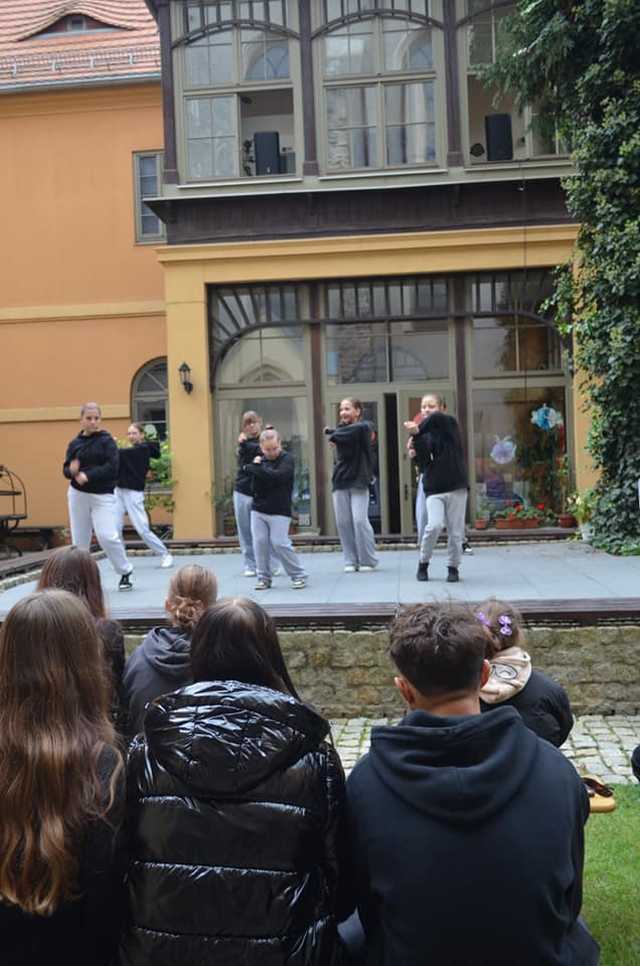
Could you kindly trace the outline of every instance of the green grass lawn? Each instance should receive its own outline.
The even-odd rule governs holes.
[[[613,814],[591,815],[586,827],[586,855],[583,906],[583,915],[591,931],[601,946],[600,966],[640,966],[640,784],[629,786],[616,786],[615,794],[618,807]]]

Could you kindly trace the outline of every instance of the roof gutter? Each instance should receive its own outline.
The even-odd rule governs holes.
[[[146,83],[161,80],[161,74],[158,70],[153,72],[141,74],[140,73],[116,76],[117,77],[105,75],[98,78],[62,80],[55,82],[47,81],[10,85],[0,85],[0,95],[4,93],[16,93],[74,88],[90,88],[108,86],[118,86],[127,84]]]

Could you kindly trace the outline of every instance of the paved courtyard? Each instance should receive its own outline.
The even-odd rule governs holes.
[[[237,551],[174,556],[176,568],[193,561],[210,568],[218,575],[221,596],[248,596],[267,604],[407,603],[446,598],[479,601],[493,595],[509,600],[608,599],[640,597],[640,557],[615,557],[595,550],[580,541],[562,542],[480,546],[462,558],[460,584],[446,584],[446,550],[438,547],[430,566],[430,580],[426,584],[416,582],[417,551],[409,549],[381,551],[379,568],[371,573],[344,574],[342,554],[325,550],[301,553],[302,562],[309,574],[309,585],[303,590],[293,590],[286,575],[277,578],[272,589],[262,593],[254,591],[255,580],[242,577],[242,558]],[[158,559],[147,555],[131,555],[135,567],[134,590],[125,594],[117,592],[117,578],[106,559],[99,562],[112,616],[117,619],[119,610],[162,608],[172,571],[159,569]],[[22,596],[35,587],[35,582],[26,582],[0,593],[0,617]]]
[[[630,765],[630,754],[640,742],[640,716],[604,716],[586,715],[577,719],[570,736],[562,749],[567,758],[573,762],[580,774],[592,773],[609,784],[627,784],[635,782]],[[332,730],[336,746],[346,771],[350,771],[359,759],[369,748],[371,728],[376,725],[394,723],[389,719],[357,719],[332,720]]]

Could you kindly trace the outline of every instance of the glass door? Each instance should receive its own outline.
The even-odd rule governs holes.
[[[374,457],[372,482],[369,488],[369,518],[376,534],[387,533],[389,525],[388,512],[386,461],[387,453],[387,437],[384,416],[384,399],[382,394],[348,394],[331,392],[327,400],[327,425],[333,427],[337,425],[339,418],[339,404],[343,398],[359,398],[363,407],[363,418],[372,423],[374,428],[373,445],[373,453]],[[329,504],[327,518],[331,532],[335,533],[335,522],[331,497],[331,486],[329,481],[327,492]],[[326,464],[329,476],[333,468],[333,457],[331,454]],[[333,449],[327,443],[329,450]]]

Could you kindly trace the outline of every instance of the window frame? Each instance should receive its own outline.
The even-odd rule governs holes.
[[[165,413],[164,425],[166,438],[170,433],[170,422],[168,376],[168,356],[160,356],[149,360],[138,368],[131,379],[130,390],[130,411],[132,422],[143,422],[139,418],[138,405],[162,399],[164,401]],[[164,397],[160,391],[152,393],[140,393],[137,387],[142,378],[160,364],[164,364],[167,374],[167,385]]]
[[[315,93],[319,148],[318,153],[323,176],[334,178],[392,172],[412,173],[440,168],[446,149],[445,95],[443,86],[444,68],[444,43],[442,25],[433,15],[437,0],[429,0],[427,16],[399,13],[393,16],[391,9],[364,8],[361,15],[350,15],[332,23],[334,28],[328,31],[324,16],[324,0],[314,5],[315,16],[313,33]],[[348,89],[373,88],[375,95],[375,164],[345,168],[331,167],[329,161],[329,131],[328,114],[328,92],[332,89]],[[369,73],[325,74],[325,39],[341,27],[368,22],[373,24],[374,69]],[[424,28],[430,30],[432,65],[428,70],[386,70],[384,60],[385,22],[417,24],[417,29]],[[386,115],[385,92],[390,87],[424,83],[432,85],[433,116],[424,121],[401,124],[389,122]],[[387,129],[394,127],[410,127],[417,123],[434,132],[435,149],[433,158],[410,163],[388,163]]]
[[[174,97],[178,162],[182,183],[193,187],[212,184],[248,184],[257,182],[296,178],[302,167],[303,143],[300,50],[296,4],[289,0],[285,0],[285,25],[274,23],[270,31],[262,21],[252,22],[232,17],[229,21],[221,20],[232,34],[233,68],[232,80],[213,86],[191,88],[186,85],[186,39],[184,17],[186,9],[194,4],[172,5],[172,26],[175,93]],[[293,150],[296,160],[296,172],[264,175],[248,175],[242,173],[242,97],[265,91],[285,91],[290,93],[293,104]],[[187,101],[194,99],[212,99],[216,97],[234,97],[233,116],[235,127],[234,173],[197,178],[190,175],[188,164],[189,156],[187,138]],[[260,30],[266,34],[287,39],[289,56],[289,77],[269,80],[242,80],[242,30]]]
[[[144,233],[142,220],[144,199],[142,195],[140,161],[147,158],[154,158],[156,163],[157,195],[161,194],[164,151],[160,150],[153,150],[134,151],[132,157],[134,193],[134,233],[136,245],[157,244],[166,240],[166,225],[154,214],[160,227],[159,233]]]

